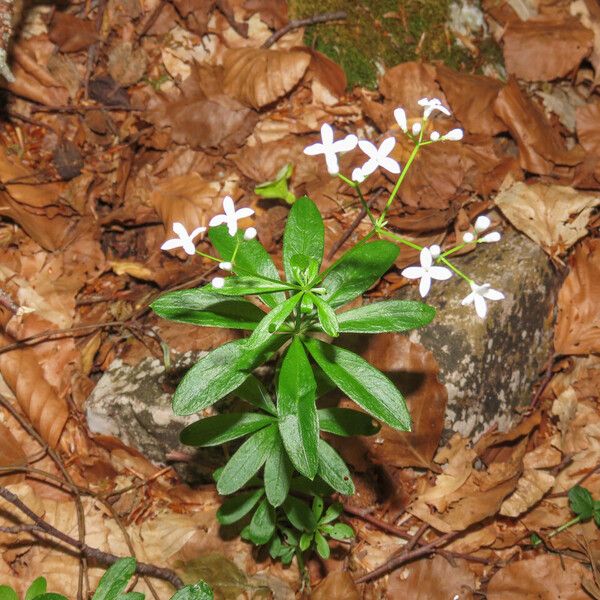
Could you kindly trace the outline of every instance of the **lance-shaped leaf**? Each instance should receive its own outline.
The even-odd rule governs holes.
[[[191,446],[202,446],[206,447],[220,445],[250,434],[273,423],[275,418],[255,413],[227,413],[203,418],[188,426],[180,434],[180,441],[184,444]]]
[[[253,330],[265,315],[262,310],[250,302],[242,298],[225,297],[205,287],[171,292],[161,296],[150,305],[153,311],[163,318],[178,322],[189,323],[200,326]]]
[[[213,404],[242,384],[254,368],[266,361],[271,353],[276,351],[285,340],[283,336],[273,336],[258,348],[248,349],[244,340],[235,340],[217,348],[201,359],[187,372],[177,388],[172,400],[174,412],[179,415],[185,415],[197,412]]]
[[[302,293],[298,293],[288,299],[274,308],[266,315],[263,318],[250,337],[247,341],[248,348],[252,348],[257,347],[264,343],[273,333],[278,331],[300,301],[303,295]]]
[[[298,471],[310,479],[314,478],[318,467],[318,460],[317,445],[319,429],[315,400],[316,384],[308,358],[301,343],[298,338],[294,338],[283,359],[278,380],[278,400],[279,428],[282,439],[291,461]]]
[[[318,411],[319,424],[322,431],[345,437],[359,435],[367,436],[375,434],[380,430],[380,426],[374,421],[372,417],[366,414],[355,410],[343,408],[327,408]]]
[[[424,326],[430,323],[435,316],[436,312],[435,308],[421,302],[397,300],[391,300],[368,304],[358,308],[347,311],[337,315],[340,331],[352,333],[372,333],[401,332]]]
[[[319,464],[318,475],[330,486],[335,490],[345,495],[351,495],[355,493],[354,485],[348,468],[342,459],[334,449],[322,439],[319,439]]]
[[[217,492],[222,495],[232,494],[244,486],[262,467],[273,448],[276,438],[277,430],[274,425],[263,429],[255,433],[235,452],[221,472],[217,481]]]
[[[236,236],[230,236],[225,225],[209,228],[209,237],[211,242],[218,251],[224,261],[231,261],[238,243],[239,245],[236,255],[234,269],[236,273],[247,275],[259,275],[275,281],[280,280],[278,271],[270,256],[261,244],[256,240],[244,240],[242,232],[238,231]],[[260,297],[267,306],[273,307],[285,300],[285,295],[280,292],[266,295]]]
[[[263,488],[252,491],[243,492],[225,500],[217,512],[217,520],[222,525],[229,525],[241,519],[253,509],[264,494]]]
[[[271,538],[275,530],[276,521],[274,508],[265,500],[261,501],[249,525],[242,530],[241,537],[251,541],[257,545],[261,545],[267,543]]]
[[[323,281],[322,285],[327,291],[322,298],[334,307],[342,305],[357,297],[372,286],[393,264],[399,253],[398,247],[394,244],[385,240],[379,240],[358,245],[346,252],[332,268]]]
[[[292,477],[293,469],[282,441],[281,436],[277,433],[277,438],[272,451],[265,464],[264,475],[264,484],[267,498],[270,504],[275,507],[280,506],[285,500],[288,494]]]
[[[320,325],[325,332],[332,337],[337,337],[339,334],[339,325],[337,316],[330,304],[316,294],[311,294],[311,297],[317,309],[317,313]]]
[[[219,288],[219,293],[226,296],[233,296],[256,295],[266,294],[274,292],[284,292],[293,289],[290,285],[280,281],[265,279],[259,276],[248,276],[243,275],[239,276],[233,276],[225,278],[223,287]]]
[[[350,398],[371,415],[393,427],[402,431],[410,431],[411,425],[411,419],[403,396],[391,381],[383,373],[376,369],[361,357],[352,352],[342,348],[328,344],[313,338],[308,338],[304,342],[312,357],[331,380]]]
[[[233,392],[243,400],[264,411],[273,415],[277,415],[277,410],[265,386],[253,375],[249,375],[242,385],[241,385]]]
[[[290,211],[285,228],[283,242],[283,263],[287,281],[293,281],[292,267],[290,263],[293,256],[302,255],[311,258],[320,266],[323,258],[324,248],[324,227],[322,218],[316,205],[309,197],[303,196],[294,203]]]

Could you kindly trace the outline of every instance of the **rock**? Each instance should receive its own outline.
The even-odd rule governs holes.
[[[552,353],[553,326],[557,295],[561,280],[541,249],[526,237],[511,229],[507,231],[500,242],[480,245],[474,252],[453,261],[458,268],[478,283],[490,283],[494,289],[502,291],[506,297],[504,301],[488,301],[488,314],[485,321],[476,316],[473,305],[463,306],[459,303],[470,291],[469,287],[459,276],[444,282],[434,281],[427,302],[438,309],[437,317],[428,327],[410,333],[410,340],[420,343],[433,353],[440,366],[440,379],[448,391],[444,440],[454,431],[466,436],[475,436],[495,422],[502,429],[509,426],[518,415],[518,408],[530,405],[533,386]],[[398,297],[421,300],[416,286],[400,290]]]
[[[171,409],[171,396],[184,373],[207,352],[188,352],[179,356],[174,355],[172,368],[167,372],[161,361],[154,358],[145,359],[135,366],[127,365],[117,358],[102,376],[86,402],[85,409],[89,428],[92,433],[114,436],[130,447],[134,448],[157,464],[166,464],[170,452],[182,452],[192,456],[189,462],[178,462],[173,465],[184,479],[191,483],[206,483],[212,481],[212,472],[224,463],[224,455],[222,447],[194,449],[179,442],[179,435],[182,429],[198,419],[198,415],[178,416]]]

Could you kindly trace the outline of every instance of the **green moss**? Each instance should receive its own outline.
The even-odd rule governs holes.
[[[347,20],[312,26],[306,30],[306,43],[316,48],[340,64],[346,72],[349,87],[356,85],[372,88],[377,87],[377,77],[384,69],[406,61],[417,60],[431,61],[440,60],[454,69],[474,71],[480,66],[466,49],[456,44],[445,26],[451,0],[354,0],[288,0],[291,18],[302,18],[324,13],[344,10],[348,15]],[[478,63],[493,53],[494,61],[499,62],[492,44],[485,41],[486,54],[482,51]]]

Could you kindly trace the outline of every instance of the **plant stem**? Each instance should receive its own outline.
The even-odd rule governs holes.
[[[578,516],[560,526],[548,535],[548,539],[553,537],[559,533],[572,526],[580,522],[582,517]]]

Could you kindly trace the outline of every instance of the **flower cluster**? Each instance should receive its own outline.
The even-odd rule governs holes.
[[[226,271],[231,271],[233,267],[232,262],[221,262],[218,258],[207,255],[196,250],[194,239],[207,230],[207,227],[197,227],[189,234],[184,225],[179,222],[174,222],[172,228],[177,237],[167,240],[162,244],[161,249],[166,251],[181,248],[189,255],[199,254],[203,256],[219,263],[219,268]],[[227,225],[227,229],[230,236],[236,236],[238,229],[238,221],[251,216],[254,214],[254,210],[247,208],[241,208],[236,210],[233,199],[229,196],[225,196],[222,204],[224,212],[211,218],[209,222],[209,227],[215,227],[221,225]],[[253,239],[257,234],[255,227],[250,227],[244,231],[244,239],[247,240]],[[212,281],[212,285],[217,288],[222,288],[225,280],[221,277],[215,277]]]
[[[434,129],[430,131],[428,139],[424,139],[427,122],[435,112],[450,117],[451,113],[438,98],[422,98],[417,102],[423,109],[422,117],[410,127],[405,110],[401,108],[394,109],[394,117],[401,131],[410,138],[414,145],[414,149],[404,168],[391,156],[397,141],[393,136],[384,138],[378,147],[369,141],[359,139],[353,134],[335,142],[332,126],[325,124],[321,126],[321,143],[315,143],[305,148],[304,153],[312,156],[324,154],[329,174],[336,174],[344,181],[356,189],[373,226],[373,233],[393,240],[419,250],[420,265],[405,268],[401,274],[408,279],[418,279],[420,296],[427,297],[433,280],[449,280],[455,273],[469,284],[471,291],[462,301],[462,305],[473,304],[478,315],[483,319],[487,313],[486,300],[499,300],[505,298],[502,293],[491,288],[490,284],[478,284],[460,271],[448,260],[448,256],[470,244],[499,242],[501,235],[496,231],[481,235],[492,226],[489,217],[482,215],[477,218],[471,231],[464,233],[461,243],[443,252],[439,246],[422,247],[385,229],[387,212],[395,197],[408,169],[421,147],[438,142],[462,140],[464,134],[462,129],[455,128],[443,134]],[[381,215],[377,219],[373,216],[360,191],[360,184],[380,167],[399,176],[392,193]],[[339,173],[338,154],[353,150],[357,146],[369,159],[360,167],[354,169],[350,179]]]

